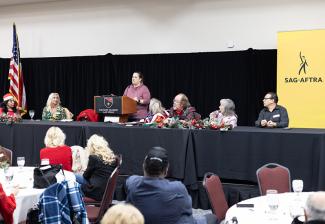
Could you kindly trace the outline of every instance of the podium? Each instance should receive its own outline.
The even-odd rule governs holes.
[[[119,122],[127,122],[129,114],[135,113],[137,110],[136,105],[138,104],[134,100],[126,96],[107,96],[103,95],[105,96],[94,96],[94,109],[97,113],[101,114],[105,114],[105,118],[104,121]]]

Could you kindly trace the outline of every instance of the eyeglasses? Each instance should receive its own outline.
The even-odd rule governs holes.
[[[274,99],[272,98],[264,98],[264,100],[270,99]]]

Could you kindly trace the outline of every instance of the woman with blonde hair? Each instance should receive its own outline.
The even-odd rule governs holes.
[[[42,120],[55,120],[72,119],[73,115],[67,108],[61,106],[61,104],[60,97],[58,93],[51,93],[48,98],[46,105],[43,110],[42,115]]]
[[[146,118],[145,117],[145,122],[147,123],[151,123],[164,120],[165,119],[169,116],[169,114],[162,105],[161,101],[155,98],[153,98],[150,100],[149,107],[149,112]]]
[[[130,204],[118,203],[120,204],[115,205],[108,209],[101,221],[101,224],[144,224],[144,218],[140,211],[137,208]]]
[[[104,137],[94,134],[89,138],[87,142],[86,151],[88,155],[88,164],[86,169],[82,176],[77,174],[76,177],[77,182],[81,184],[81,188],[85,196],[96,200],[101,201],[103,195],[109,178],[116,166],[116,157],[112,150],[109,147],[108,143]]]
[[[44,141],[46,147],[40,150],[40,159],[49,159],[49,163],[52,164],[62,164],[63,169],[65,170],[72,171],[72,154],[71,149],[69,146],[65,145],[65,141],[66,137],[63,131],[58,127],[53,127],[49,128],[46,134]]]

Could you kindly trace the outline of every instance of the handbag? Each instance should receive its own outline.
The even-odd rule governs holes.
[[[57,183],[56,174],[62,170],[62,172],[63,172],[61,163],[58,165],[49,165],[38,167],[37,166],[34,170],[33,178],[34,176],[34,188],[46,188],[53,184]]]
[[[37,207],[32,207],[34,208],[30,208],[27,213],[27,217],[26,224],[39,224],[42,222],[39,222],[39,208]]]

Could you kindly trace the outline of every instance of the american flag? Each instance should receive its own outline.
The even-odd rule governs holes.
[[[10,80],[9,92],[13,95],[18,105],[17,105],[21,111],[22,114],[25,114],[27,111],[26,97],[25,88],[23,80],[23,75],[22,68],[20,60],[20,54],[18,37],[16,31],[16,27],[14,23],[13,26],[13,46],[12,51],[13,55],[10,61],[10,66],[8,79]]]

